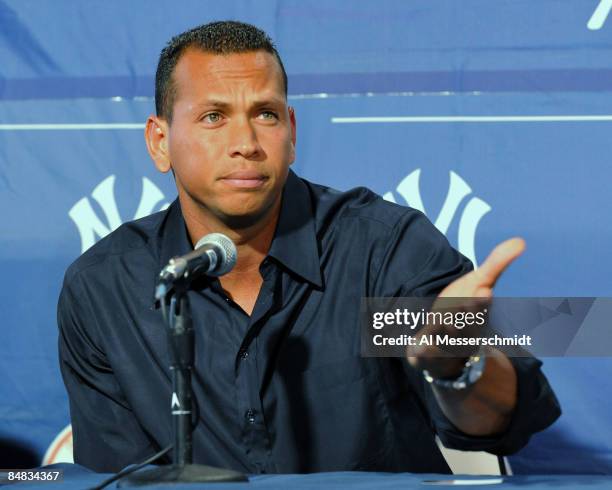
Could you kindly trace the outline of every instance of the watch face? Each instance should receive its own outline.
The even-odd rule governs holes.
[[[482,375],[484,368],[485,358],[486,357],[482,356],[470,366],[468,376],[469,383],[472,384],[476,382]]]
[[[431,376],[427,370],[423,370],[423,374],[427,382],[434,384],[434,385],[449,389],[462,390],[475,383],[483,375],[486,357],[482,356],[474,356],[469,359],[460,376],[456,380],[436,379]]]

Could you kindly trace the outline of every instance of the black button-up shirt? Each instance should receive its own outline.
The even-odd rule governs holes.
[[[468,437],[457,430],[442,413],[422,376],[401,359],[380,359],[360,357],[360,298],[368,297],[433,295],[472,267],[468,260],[454,250],[421,212],[386,202],[363,187],[344,193],[301,180],[291,171],[283,193],[281,213],[270,251],[260,267],[263,283],[251,317],[225,295],[217,280],[199,279],[188,292],[194,321],[196,353],[193,388],[200,416],[193,435],[194,462],[237,469],[248,473],[356,470],[450,472],[433,438],[436,432],[448,447],[508,453],[523,447],[532,433],[548,426],[560,414],[557,402],[535,359],[512,359],[518,375],[519,403],[508,431],[497,437]],[[170,401],[171,387],[165,325],[152,299],[157,274],[170,258],[192,250],[178,200],[165,211],[124,225],[85,252],[67,271],[58,310],[61,369],[69,393],[76,462],[99,471],[114,471],[145,458],[172,442]]]

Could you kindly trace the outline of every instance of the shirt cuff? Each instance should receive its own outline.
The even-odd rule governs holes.
[[[526,445],[532,434],[548,427],[560,416],[561,412],[560,406],[546,378],[540,369],[542,362],[534,358],[509,358],[516,371],[517,377],[517,404],[508,427],[503,433],[491,436],[471,436],[460,431],[443,413],[436,400],[430,386],[426,386],[428,402],[433,423],[440,439],[444,446],[448,448],[473,451],[485,451],[498,455],[506,455],[514,453]]]

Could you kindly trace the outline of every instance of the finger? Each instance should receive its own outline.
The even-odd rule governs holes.
[[[479,298],[485,298],[489,299],[492,298],[493,292],[492,288],[490,287],[480,287],[474,292],[474,297]]]
[[[513,238],[503,242],[495,247],[485,261],[476,272],[481,279],[480,286],[492,288],[499,277],[504,271],[516,258],[522,254],[525,249],[525,241],[521,238]]]
[[[440,298],[466,298],[470,297],[483,298],[490,298],[492,295],[492,285],[484,282],[483,276],[479,274],[479,270],[477,270],[465,275],[449,284],[439,295]]]

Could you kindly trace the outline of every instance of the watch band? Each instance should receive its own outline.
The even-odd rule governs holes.
[[[465,364],[461,373],[456,379],[444,379],[432,377],[427,370],[423,370],[423,374],[426,381],[431,384],[444,388],[458,390],[462,390],[472,385],[481,378],[484,371],[486,360],[487,359],[482,351],[469,357]]]

